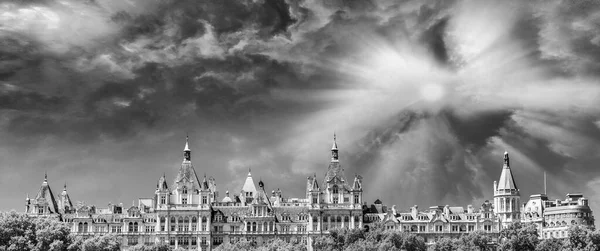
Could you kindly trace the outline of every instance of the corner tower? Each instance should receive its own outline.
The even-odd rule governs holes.
[[[508,152],[504,152],[504,163],[500,177],[498,182],[494,181],[494,212],[501,220],[503,228],[511,223],[520,221],[520,193],[511,171]]]

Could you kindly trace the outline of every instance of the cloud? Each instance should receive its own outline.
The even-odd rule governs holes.
[[[271,187],[280,187],[291,196],[302,196],[304,177],[316,173],[319,177],[326,171],[332,132],[336,131],[346,175],[363,174],[367,200],[382,199],[387,203],[432,204],[461,204],[478,202],[491,196],[491,183],[498,178],[502,151],[510,151],[523,193],[539,192],[539,172],[546,171],[557,179],[555,193],[580,189],[590,191],[585,185],[600,174],[590,168],[598,159],[600,87],[597,83],[596,3],[586,1],[575,3],[560,1],[527,3],[516,1],[501,4],[490,1],[273,1],[139,1],[62,1],[3,2],[0,7],[0,133],[5,143],[0,145],[22,158],[30,148],[48,150],[47,155],[33,158],[48,160],[48,168],[58,168],[61,158],[70,163],[80,163],[47,147],[58,144],[63,149],[94,147],[79,158],[93,167],[116,171],[98,162],[113,158],[109,165],[123,167],[153,182],[157,172],[176,170],[181,141],[186,133],[195,138],[194,162],[199,173],[206,172],[231,192],[241,186],[248,166]],[[415,188],[429,193],[429,198],[413,194]],[[440,94],[428,96],[433,89]]]

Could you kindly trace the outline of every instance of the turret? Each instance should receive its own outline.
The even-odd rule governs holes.
[[[499,217],[504,227],[513,222],[520,222],[520,194],[510,168],[510,162],[508,152],[504,152],[504,162],[499,181],[494,183],[494,211]]]
[[[332,155],[332,161],[337,161],[339,157],[338,152],[338,148],[336,140],[336,135],[334,132],[333,139],[333,143],[331,151]]]

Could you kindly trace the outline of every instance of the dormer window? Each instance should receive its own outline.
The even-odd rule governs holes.
[[[332,193],[334,194],[338,194],[339,190],[338,192],[338,186],[336,185],[335,184],[332,188]]]
[[[188,188],[184,187],[182,189],[182,194],[187,194],[187,189]]]

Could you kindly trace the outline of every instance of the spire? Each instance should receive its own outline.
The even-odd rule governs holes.
[[[45,171],[45,175],[44,182],[47,182],[47,171]]]
[[[67,189],[67,182],[65,182],[64,185],[64,191],[68,190]]]
[[[338,150],[338,148],[336,140],[336,134],[334,131],[333,137],[333,141],[332,150]]]
[[[497,189],[500,190],[511,189],[518,190],[509,164],[509,159],[508,152],[504,152],[504,163],[500,178],[498,182],[498,186]]]
[[[333,143],[331,151],[332,155],[332,161],[338,161],[338,148],[336,139],[336,135],[334,131],[333,139]]]
[[[186,134],[186,141],[184,149],[184,161],[191,161],[191,151],[189,147],[189,138]]]
[[[251,168],[249,168],[248,175],[248,177],[251,177]]]

